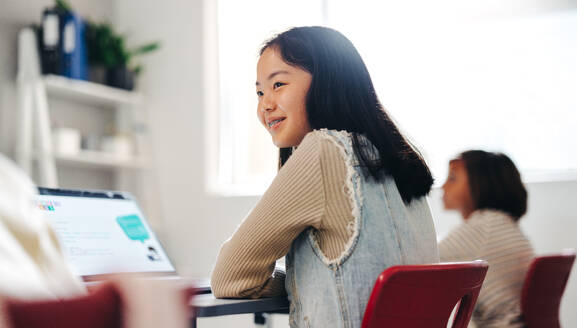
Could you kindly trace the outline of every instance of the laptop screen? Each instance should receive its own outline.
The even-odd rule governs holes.
[[[37,205],[43,212],[52,225],[63,248],[64,254],[70,264],[79,276],[89,276],[114,273],[134,272],[149,273],[154,272],[161,273],[175,273],[174,268],[155,235],[146,221],[135,200],[128,194],[115,192],[70,190],[39,188],[39,194],[36,199]]]

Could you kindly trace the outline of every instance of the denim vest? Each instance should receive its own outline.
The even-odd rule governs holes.
[[[435,263],[439,262],[435,230],[429,207],[425,197],[414,200],[408,206],[404,203],[392,178],[387,178],[381,182],[364,178],[352,146],[352,141],[349,132],[323,129],[325,136],[337,144],[341,150],[347,164],[347,174],[346,189],[351,200],[354,220],[351,224],[351,236],[343,252],[335,259],[327,259],[317,244],[313,227],[304,231],[294,240],[286,257],[286,288],[290,302],[290,314],[289,321],[291,327],[360,327],[368,299],[378,275],[386,268],[395,265]],[[373,147],[367,138],[363,138],[362,147]]]

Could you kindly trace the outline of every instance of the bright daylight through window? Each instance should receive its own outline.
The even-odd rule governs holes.
[[[438,183],[445,179],[447,161],[461,151],[474,148],[504,152],[510,155],[520,168],[525,178],[532,179],[577,175],[577,98],[574,91],[577,74],[577,10],[506,10],[497,6],[495,1],[447,1],[447,7],[425,1],[376,1],[300,0],[291,2],[251,1],[249,7],[258,8],[258,17],[252,17],[243,9],[248,2],[220,0],[218,7],[218,46],[220,81],[219,89],[220,99],[219,125],[220,133],[218,178],[220,185],[240,193],[257,194],[264,191],[276,173],[278,152],[267,133],[255,117],[257,100],[254,84],[259,47],[267,39],[291,26],[310,25],[323,25],[335,28],[347,36],[355,45],[368,66],[381,102],[414,144],[418,146],[429,164]]]

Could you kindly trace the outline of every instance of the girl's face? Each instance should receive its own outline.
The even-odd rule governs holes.
[[[311,131],[306,112],[306,96],[312,80],[312,75],[306,71],[288,64],[284,62],[280,53],[275,47],[269,47],[261,55],[257,65],[257,76],[256,87],[258,98],[257,114],[260,121],[271,135],[275,145],[280,148],[285,148],[298,146],[306,134]]]
[[[466,168],[462,160],[455,160],[450,162],[449,167],[449,174],[447,179],[442,188],[444,192],[443,199],[445,209],[452,209],[460,211],[465,219],[473,212],[473,203],[470,190]]]

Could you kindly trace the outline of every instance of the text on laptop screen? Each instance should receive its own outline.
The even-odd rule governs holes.
[[[43,212],[55,230],[68,261],[78,275],[83,276],[123,272],[174,272],[174,268],[143,216],[135,201],[131,199],[116,199],[79,196],[37,195],[37,205]]]

